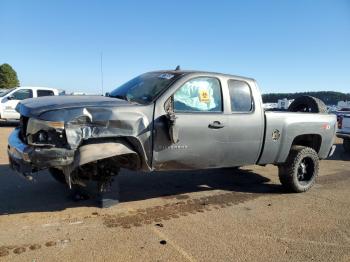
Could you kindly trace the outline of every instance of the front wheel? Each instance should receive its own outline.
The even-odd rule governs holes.
[[[319,158],[317,154],[314,149],[308,147],[300,146],[293,146],[285,163],[279,166],[279,179],[282,184],[288,191],[297,193],[304,192],[308,191],[314,184],[318,175],[319,167]]]
[[[343,147],[346,153],[350,153],[350,139],[346,138],[348,139],[344,139],[343,142]]]

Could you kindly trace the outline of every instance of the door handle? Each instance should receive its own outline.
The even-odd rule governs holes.
[[[208,125],[208,128],[215,129],[219,129],[224,127],[224,123],[223,125],[220,121],[215,121],[211,123]]]

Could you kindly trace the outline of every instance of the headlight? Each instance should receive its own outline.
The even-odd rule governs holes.
[[[36,145],[41,146],[49,146],[64,147],[66,144],[66,138],[64,130],[64,122],[59,122],[47,121],[30,118],[28,122],[27,129],[27,134],[28,144]]]
[[[27,133],[31,133],[32,134],[37,132],[41,130],[59,129],[63,130],[64,128],[64,122],[60,122],[48,121],[31,118],[30,118],[28,122],[27,131]]]

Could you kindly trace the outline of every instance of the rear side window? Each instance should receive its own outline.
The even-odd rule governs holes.
[[[230,95],[231,105],[231,111],[234,112],[248,112],[252,111],[253,107],[253,102],[250,88],[249,86],[246,82],[237,80],[228,80],[228,86]]]
[[[54,96],[54,92],[51,90],[37,90],[37,95],[38,97],[49,96]]]
[[[17,100],[22,100],[26,99],[31,98],[33,97],[33,93],[31,89],[22,89],[20,90],[19,90],[15,92],[11,95],[12,97],[12,99]]]

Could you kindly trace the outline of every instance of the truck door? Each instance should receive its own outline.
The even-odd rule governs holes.
[[[178,143],[170,143],[168,128],[165,115],[161,115],[155,118],[154,123],[155,134],[154,135],[153,166],[159,170],[186,169],[197,169],[214,167],[227,166],[226,155],[226,145],[229,140],[230,134],[228,126],[228,116],[224,113],[223,109],[222,88],[219,79],[212,77],[197,77],[187,81],[173,93],[171,97],[173,100],[173,109],[176,119],[175,125],[178,131]]]
[[[16,107],[18,103],[22,100],[33,97],[33,91],[30,89],[20,89],[16,91],[14,91],[14,92],[3,99],[3,114],[2,118],[9,119],[19,119],[20,117],[19,113],[15,110]]]
[[[250,86],[247,82],[230,78],[226,83],[228,87],[229,93],[231,113],[229,116],[228,125],[230,132],[230,148],[227,155],[231,163],[235,166],[240,166],[250,164],[255,164],[259,156],[263,142],[264,128],[264,113],[260,99],[260,94],[255,86]]]

